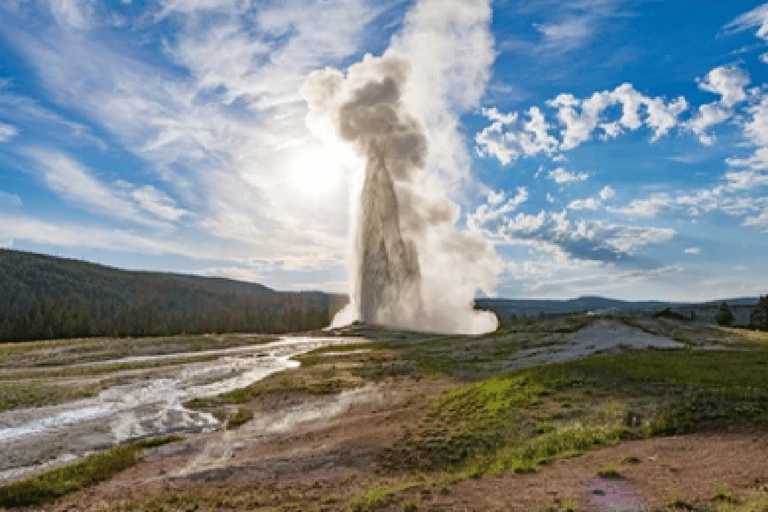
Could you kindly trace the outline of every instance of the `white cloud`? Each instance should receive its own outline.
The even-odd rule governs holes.
[[[668,209],[673,203],[672,199],[667,193],[656,193],[645,199],[638,199],[631,201],[629,205],[625,207],[608,207],[608,211],[625,215],[632,217],[654,217],[661,211]]]
[[[177,221],[188,212],[177,207],[175,202],[166,194],[149,185],[138,188],[123,180],[119,180],[111,186],[106,185],[82,165],[60,151],[36,147],[24,149],[24,153],[34,162],[35,174],[51,189],[76,206],[96,213],[155,227],[170,227],[168,223]]]
[[[50,0],[50,7],[51,13],[60,25],[68,28],[81,29],[86,29],[91,27],[94,10],[94,6],[91,0]]]
[[[743,31],[754,27],[758,27],[757,36],[768,41],[768,2],[761,5],[741,15],[728,24],[725,28],[730,30]]]
[[[0,122],[0,143],[8,142],[9,141],[18,134],[17,129],[13,126]]]
[[[9,207],[16,207],[22,205],[22,200],[18,195],[5,192],[5,191],[0,190],[0,206]]]
[[[763,95],[759,103],[748,108],[747,112],[750,117],[743,127],[745,135],[754,145],[763,148],[768,147],[768,95]]]
[[[618,228],[607,240],[608,244],[618,251],[630,253],[638,248],[646,245],[662,243],[672,239],[676,231],[670,228],[640,227],[631,226]]]
[[[138,204],[143,209],[161,219],[172,222],[178,221],[182,217],[189,214],[189,212],[176,206],[176,202],[163,192],[150,185],[147,185],[136,189],[131,192],[131,196]]]
[[[501,204],[506,195],[503,191],[496,192],[492,191],[488,194],[487,204],[483,204],[478,207],[475,212],[471,213],[467,216],[467,224],[473,229],[496,222],[503,216],[516,210],[517,208],[528,200],[529,194],[527,188],[523,187],[518,187],[516,195],[508,199],[505,203]]]
[[[534,28],[541,34],[541,41],[529,51],[539,53],[560,54],[577,50],[594,40],[595,36],[603,29],[607,20],[625,16],[621,9],[624,2],[620,0],[563,0],[555,3],[549,2],[543,2],[537,3],[547,21],[533,24]],[[536,8],[537,2],[527,2],[530,8]]]
[[[190,246],[178,241],[157,239],[159,237],[141,235],[125,230],[110,228],[101,228],[72,223],[50,222],[31,217],[0,214],[0,236],[34,243],[65,247],[77,247],[94,248],[133,253],[156,254],[174,254],[199,259],[211,258],[210,252],[201,246]]]
[[[601,200],[605,201],[611,198],[615,195],[615,191],[610,186],[606,185],[599,193],[599,196]]]
[[[601,206],[601,202],[591,197],[586,199],[580,200],[575,200],[568,204],[568,209],[573,210],[596,210]]]
[[[692,247],[690,248],[686,248],[684,251],[685,254],[694,255],[699,255],[701,252],[701,248],[697,247]]]
[[[62,152],[40,148],[31,148],[26,150],[26,154],[34,161],[39,176],[51,190],[55,191],[68,201],[82,207],[92,209],[101,214],[109,215],[117,218],[138,221],[143,220],[134,204],[121,198],[93,176],[83,167]]]
[[[761,211],[758,215],[745,217],[743,224],[746,226],[753,227],[768,232],[768,206]]]
[[[583,172],[579,173],[575,173],[567,171],[561,167],[550,171],[547,175],[548,178],[554,181],[558,184],[567,184],[575,182],[587,180],[589,178],[589,174]]]
[[[722,123],[730,118],[732,114],[729,110],[724,108],[718,103],[710,103],[700,106],[695,117],[690,120],[687,124],[694,133],[698,136],[701,143],[708,146],[714,144],[715,140],[714,136],[705,132],[710,127]]]
[[[713,69],[702,79],[697,81],[700,89],[716,94],[721,96],[720,103],[725,107],[731,107],[747,99],[747,95],[744,88],[749,85],[750,79],[747,72],[735,66],[721,66]]]
[[[547,106],[556,110],[555,116],[560,127],[559,139],[549,132],[552,126],[538,107],[532,107],[526,112],[531,120],[521,126],[517,113],[502,114],[494,107],[482,111],[491,124],[479,132],[475,138],[477,152],[482,156],[496,157],[505,166],[521,157],[542,154],[559,159],[562,155],[553,156],[556,152],[571,150],[596,137],[606,140],[617,137],[625,130],[637,130],[644,126],[652,131],[651,142],[667,134],[671,129],[681,124],[680,115],[690,107],[683,96],[669,101],[663,98],[646,96],[636,91],[631,84],[625,83],[612,90],[599,91],[584,99],[577,98],[571,94],[564,93],[546,102]],[[611,107],[622,106],[621,115],[618,119],[608,119],[607,114]]]
[[[201,2],[166,2],[166,15],[173,15],[173,36],[164,40],[165,55],[175,63],[176,69],[162,68],[134,57],[131,48],[85,32],[74,36],[66,31],[44,30],[34,34],[3,25],[5,36],[38,72],[52,102],[76,110],[146,164],[142,170],[156,173],[161,183],[154,186],[160,196],[147,189],[119,190],[102,181],[93,198],[58,183],[59,190],[71,200],[122,219],[165,225],[183,220],[218,238],[222,244],[246,244],[255,255],[335,251],[341,254],[346,245],[348,189],[338,186],[321,197],[304,196],[289,180],[298,148],[320,152],[323,144],[305,127],[306,108],[297,91],[309,71],[357,54],[366,25],[386,8],[363,0],[337,0],[308,3],[296,0],[276,3],[236,3],[235,9],[225,16],[201,16],[199,9],[216,8],[214,4]],[[19,111],[12,104],[16,99],[0,90],[0,115]],[[341,183],[355,170],[345,164],[333,167]],[[146,22],[157,9],[145,8],[141,21]],[[39,106],[27,101],[23,105],[43,115]],[[64,140],[62,127],[47,131]],[[194,216],[183,214],[187,209],[196,211]]]
[[[510,131],[510,126],[519,124],[517,114],[500,114],[496,108],[483,109],[483,115],[493,123],[477,134],[475,138],[478,152],[483,156],[494,156],[506,165],[523,155],[531,156],[540,153],[550,155],[558,148],[558,141],[548,133],[550,126],[546,121],[542,112],[538,107],[532,107],[527,111],[528,120],[522,123],[522,129],[518,131]]]

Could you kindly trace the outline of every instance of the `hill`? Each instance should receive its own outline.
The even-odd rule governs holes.
[[[342,296],[313,292],[284,292],[273,290],[263,285],[226,279],[156,272],[128,271],[82,261],[0,248],[0,340],[14,340],[88,336],[136,336],[210,332],[235,332],[240,331],[276,333],[320,328],[328,324],[332,314],[346,299]]]
[[[475,308],[493,311],[503,321],[513,318],[528,318],[542,316],[554,316],[603,312],[630,315],[653,315],[666,310],[676,315],[706,323],[715,323],[715,317],[722,302],[726,302],[734,313],[735,325],[746,326],[750,324],[750,316],[758,301],[757,297],[734,298],[696,303],[653,301],[629,301],[593,296],[585,296],[574,299],[564,300],[539,300],[484,298],[475,300]]]

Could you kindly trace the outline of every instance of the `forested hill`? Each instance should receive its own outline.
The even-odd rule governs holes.
[[[253,332],[276,333],[301,331],[327,326],[332,314],[344,304],[345,297],[318,292],[279,292],[262,285],[225,279],[152,272],[127,271],[82,261],[4,249],[0,249],[0,341],[87,336],[136,336],[212,332]]]

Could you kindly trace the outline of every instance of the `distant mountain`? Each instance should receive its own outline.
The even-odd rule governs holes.
[[[696,303],[653,301],[627,301],[596,296],[584,296],[575,299],[563,300],[496,299],[484,298],[475,300],[475,308],[493,311],[502,320],[512,317],[525,317],[552,316],[601,312],[612,312],[620,314],[653,314],[668,309],[677,314],[703,322],[714,323],[716,315],[721,303],[725,301],[733,311],[736,325],[748,325],[750,314],[758,301],[757,297],[734,298]]]
[[[12,340],[101,335],[161,335],[182,333],[246,331],[275,333],[319,328],[328,324],[334,311],[340,308],[346,300],[344,296],[315,292],[283,292],[273,290],[263,285],[226,279],[156,272],[128,271],[87,262],[32,253],[0,249],[0,340]]]

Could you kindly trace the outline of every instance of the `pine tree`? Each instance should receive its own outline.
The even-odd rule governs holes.
[[[729,307],[725,301],[723,301],[717,314],[715,319],[718,325],[727,326],[731,326],[734,321],[734,317]]]
[[[768,331],[768,295],[764,296],[761,296],[754,310],[750,316],[750,326],[756,329]]]

